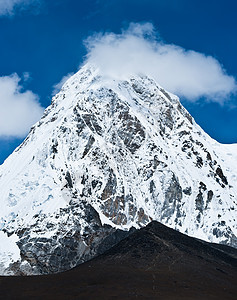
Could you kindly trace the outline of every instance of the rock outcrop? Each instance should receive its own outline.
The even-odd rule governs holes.
[[[40,274],[57,272],[71,268],[87,260],[116,243],[125,236],[131,227],[140,228],[152,221],[156,220],[186,234],[212,242],[227,244],[237,248],[236,227],[237,176],[234,167],[237,162],[237,145],[222,145],[211,139],[196,123],[180,103],[178,98],[162,89],[154,80],[145,76],[134,75],[124,80],[116,80],[103,77],[97,69],[86,64],[81,70],[67,81],[60,92],[55,96],[39,122],[33,126],[27,138],[0,167],[1,210],[0,215],[0,240],[10,248],[0,249],[1,274]]]

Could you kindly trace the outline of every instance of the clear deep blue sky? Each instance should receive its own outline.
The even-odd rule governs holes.
[[[236,16],[237,4],[236,0],[137,0],[66,0],[42,1],[41,8],[33,12],[29,10],[22,11],[10,17],[0,17],[0,76],[10,75],[15,72],[20,76],[25,72],[30,72],[31,80],[27,82],[26,88],[39,95],[42,106],[47,107],[50,103],[53,85],[61,80],[64,75],[77,71],[78,67],[86,53],[83,43],[84,39],[95,32],[104,31],[120,32],[121,28],[132,22],[152,22],[165,42],[174,44],[213,56],[221,63],[229,74],[237,78],[237,20]],[[200,102],[193,104],[184,101],[185,106],[195,119],[198,124],[211,136],[220,142],[225,143],[237,142],[237,108],[213,103]],[[22,140],[12,139],[0,139],[0,165]],[[237,105],[237,96],[232,98],[232,103]]]

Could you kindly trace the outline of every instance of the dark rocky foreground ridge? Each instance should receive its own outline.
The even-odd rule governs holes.
[[[223,245],[212,244],[187,236],[154,221],[145,227],[132,233],[118,244],[103,254],[67,272],[50,275],[19,277],[0,277],[0,283],[1,299],[103,299],[230,299],[236,299],[237,291],[237,250]]]
[[[101,69],[86,63],[81,69],[66,82],[59,93],[53,97],[51,105],[46,109],[43,116],[32,128],[26,139],[0,167],[0,275],[34,275],[49,274],[66,271],[97,256],[119,241],[121,232],[126,232],[133,227],[140,228],[155,220],[188,235],[214,243],[224,244],[237,248],[237,224],[236,220],[237,202],[237,144],[229,145],[222,145],[210,138],[197,124],[181,104],[178,98],[164,90],[151,78],[145,75],[128,75],[120,80],[104,76]]]

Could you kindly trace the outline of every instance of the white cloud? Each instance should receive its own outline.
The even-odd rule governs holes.
[[[23,75],[23,81],[25,82],[29,82],[27,81],[31,80],[31,76],[29,72],[24,72]]]
[[[162,86],[169,91],[179,96],[183,96],[192,101],[205,97],[210,101],[215,101],[221,103],[225,101],[230,94],[236,91],[237,85],[234,77],[228,75],[218,60],[213,57],[195,51],[187,50],[181,47],[174,45],[165,43],[159,40],[152,24],[148,23],[141,24],[135,23],[131,23],[128,29],[119,34],[109,33],[93,35],[87,39],[85,43],[88,50],[87,61],[96,65],[103,71],[104,75],[112,76],[116,78],[120,78],[125,75],[137,73],[151,76]]]
[[[61,82],[59,82],[53,86],[52,96],[53,94],[53,96],[57,94],[61,89],[64,84],[73,74],[74,73],[69,73],[63,77],[60,81]]]
[[[38,96],[31,91],[22,91],[22,87],[20,84],[20,77],[16,74],[11,74],[13,75],[0,77],[0,138],[11,137],[24,137],[27,133],[32,125],[41,117],[43,113],[43,109],[40,105],[38,101]]]
[[[14,13],[16,8],[20,9],[18,8],[24,9],[30,5],[38,4],[39,2],[39,0],[0,0],[0,16],[9,15],[15,14]]]

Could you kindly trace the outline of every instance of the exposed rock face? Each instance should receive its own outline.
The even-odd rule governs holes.
[[[217,299],[232,300],[236,298],[237,288],[237,249],[222,245],[209,243],[190,237],[154,221],[145,227],[135,231],[116,245],[101,255],[66,272],[42,276],[24,276],[0,277],[0,287],[2,299],[43,299],[47,300],[82,299],[147,299],[151,300],[164,299],[173,299],[177,300],[190,299],[194,300],[207,299]]]
[[[35,216],[35,223],[31,224],[28,228],[20,229],[15,232],[19,238],[17,245],[20,250],[21,259],[24,261],[24,265],[19,261],[13,263],[5,270],[5,274],[14,272],[15,275],[24,275],[25,273],[34,274],[54,273],[60,271],[64,271],[72,268],[76,265],[88,260],[97,255],[102,253],[110,248],[131,233],[134,229],[133,227],[128,231],[123,231],[106,224],[102,225],[97,211],[89,204],[84,201],[78,201],[78,199],[70,202],[66,208],[61,208],[57,214]],[[50,237],[44,237],[47,231],[49,233],[54,232]],[[85,222],[86,226],[82,229],[81,219]],[[55,220],[59,220],[57,224]],[[44,222],[44,227],[41,226]]]
[[[127,231],[132,227],[138,228],[145,225],[152,220],[157,220],[182,232],[209,241],[228,244],[237,247],[236,230],[236,210],[237,178],[235,174],[233,161],[237,162],[237,146],[220,145],[203,132],[180,103],[177,97],[163,90],[151,79],[145,76],[134,76],[125,80],[115,80],[101,77],[99,71],[90,66],[84,66],[80,71],[68,80],[60,92],[53,98],[52,103],[46,110],[41,120],[34,126],[26,139],[6,161],[0,168],[1,211],[0,216],[1,240],[13,245],[10,250],[3,249],[0,255],[2,274],[38,274],[56,272],[68,269],[96,255],[127,234],[117,230]]]

